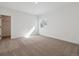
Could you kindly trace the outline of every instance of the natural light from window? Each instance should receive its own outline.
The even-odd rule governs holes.
[[[30,38],[31,35],[35,29],[35,26],[33,26],[31,30],[24,36],[26,38]]]

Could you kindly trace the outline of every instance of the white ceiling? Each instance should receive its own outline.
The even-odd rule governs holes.
[[[21,11],[32,14],[37,15],[43,14],[52,10],[52,11],[57,9],[58,8],[63,7],[72,3],[62,2],[38,2],[38,4],[36,4],[33,2],[0,2],[0,6],[8,7],[9,8]]]

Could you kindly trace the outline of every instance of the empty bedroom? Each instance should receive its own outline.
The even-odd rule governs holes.
[[[79,2],[0,2],[0,56],[79,56]]]

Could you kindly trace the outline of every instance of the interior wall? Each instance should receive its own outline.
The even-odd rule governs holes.
[[[47,26],[43,27],[44,28],[39,27],[40,29],[39,30],[40,34],[46,36],[53,37],[58,39],[67,41],[79,44],[79,3],[73,3],[73,4],[65,6],[65,7],[57,9],[54,11],[52,11],[48,13],[44,14],[40,16],[40,23],[43,19],[47,19]]]
[[[23,36],[30,31],[33,26],[36,25],[35,22],[36,19],[35,16],[30,14],[19,11],[7,8],[3,7],[0,7],[0,15],[7,15],[11,16],[11,38],[15,38]],[[35,34],[37,33],[35,32],[36,30],[32,33]]]

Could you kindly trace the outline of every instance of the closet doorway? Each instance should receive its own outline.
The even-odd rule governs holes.
[[[1,39],[6,38],[11,38],[11,16],[1,15],[0,16],[0,37]]]

